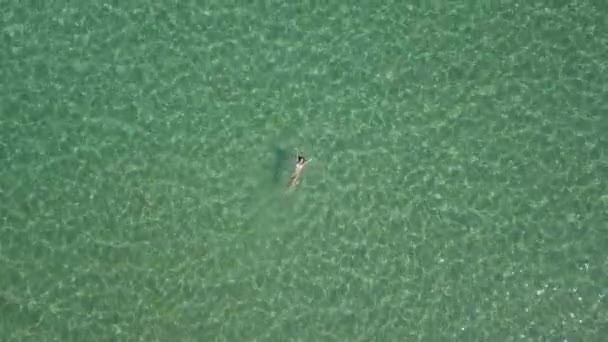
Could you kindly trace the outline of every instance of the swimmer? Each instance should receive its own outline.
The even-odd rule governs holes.
[[[295,168],[293,172],[290,177],[288,184],[288,190],[293,190],[297,184],[300,177],[303,171],[305,165],[313,159],[309,160],[308,160],[304,157],[302,153],[297,153],[296,158]]]

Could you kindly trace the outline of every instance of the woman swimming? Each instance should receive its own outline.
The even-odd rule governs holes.
[[[293,190],[297,184],[300,176],[302,174],[304,167],[310,160],[308,160],[304,157],[302,153],[298,153],[296,157],[295,169],[294,170],[290,177],[288,184],[288,190]]]

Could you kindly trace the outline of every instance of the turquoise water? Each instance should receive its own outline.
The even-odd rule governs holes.
[[[313,1],[246,5],[242,2],[137,1],[100,3],[4,1],[0,24],[3,46],[0,53],[0,336],[3,341],[601,341],[608,335],[608,80],[608,6],[596,1],[574,1],[564,6],[505,0],[494,6],[475,6],[465,1],[432,2],[428,5],[405,5],[397,1],[334,6]],[[312,158],[295,193],[285,191],[296,148]]]

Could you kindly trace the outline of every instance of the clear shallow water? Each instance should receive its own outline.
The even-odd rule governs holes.
[[[606,8],[584,1],[568,7],[548,7],[515,2],[492,8],[453,2],[451,6],[360,5],[353,6],[188,4],[135,2],[121,5],[48,4],[35,7],[10,1],[2,16],[0,155],[2,159],[0,183],[0,335],[7,341],[113,341],[117,340],[172,341],[332,341],[479,341],[500,340],[599,341],[607,335],[608,243],[607,135]],[[295,194],[284,194],[294,147],[313,157]]]

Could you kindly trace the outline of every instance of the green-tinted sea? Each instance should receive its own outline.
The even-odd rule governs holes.
[[[0,341],[180,341],[464,341],[608,341],[608,2],[587,0],[559,1],[438,1],[141,1],[0,1]],[[285,192],[297,149],[311,160],[294,192]]]

